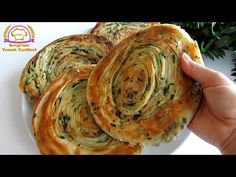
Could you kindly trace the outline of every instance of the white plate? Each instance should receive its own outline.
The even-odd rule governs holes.
[[[169,143],[158,146],[153,146],[145,147],[143,152],[141,153],[146,155],[151,154],[173,154],[187,138],[189,136],[190,132],[188,129],[185,129],[174,141]],[[33,136],[32,129],[32,107],[31,105],[24,94],[22,96],[22,108],[23,120],[26,128],[32,140],[35,143]]]
[[[31,105],[24,94],[22,94],[22,115],[25,127],[26,127],[27,131],[29,134],[29,135],[34,142],[35,142],[34,139],[32,131],[32,107]]]

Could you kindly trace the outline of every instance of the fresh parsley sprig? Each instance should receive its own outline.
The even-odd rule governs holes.
[[[223,58],[225,55],[225,51],[228,50],[232,51],[235,55],[235,59],[233,61],[235,66],[232,70],[232,74],[231,75],[236,77],[236,22],[178,22],[174,24],[179,25],[187,31],[193,39],[195,39],[198,43],[202,54],[207,57],[213,60],[216,58],[216,59]]]

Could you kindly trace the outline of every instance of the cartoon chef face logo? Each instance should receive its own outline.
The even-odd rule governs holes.
[[[5,29],[4,36],[4,42],[13,43],[25,43],[34,42],[34,37],[35,37],[33,28],[31,26],[27,25],[27,27],[22,25],[18,25],[11,27],[11,25],[10,25]]]

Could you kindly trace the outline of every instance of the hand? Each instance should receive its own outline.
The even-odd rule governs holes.
[[[203,88],[203,93],[204,95],[197,113],[189,124],[189,128],[197,135],[207,142],[212,144],[219,148],[220,151],[224,154],[236,154],[236,86],[231,80],[221,73],[200,65],[192,60],[188,55],[184,53],[181,57],[181,65],[184,72],[189,76],[200,83]]]

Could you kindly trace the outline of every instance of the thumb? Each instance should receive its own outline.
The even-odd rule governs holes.
[[[231,84],[231,82],[226,76],[221,73],[206,67],[195,62],[185,53],[184,52],[181,56],[181,64],[183,72],[192,78],[197,81],[201,84],[203,88],[220,85],[223,84]]]

